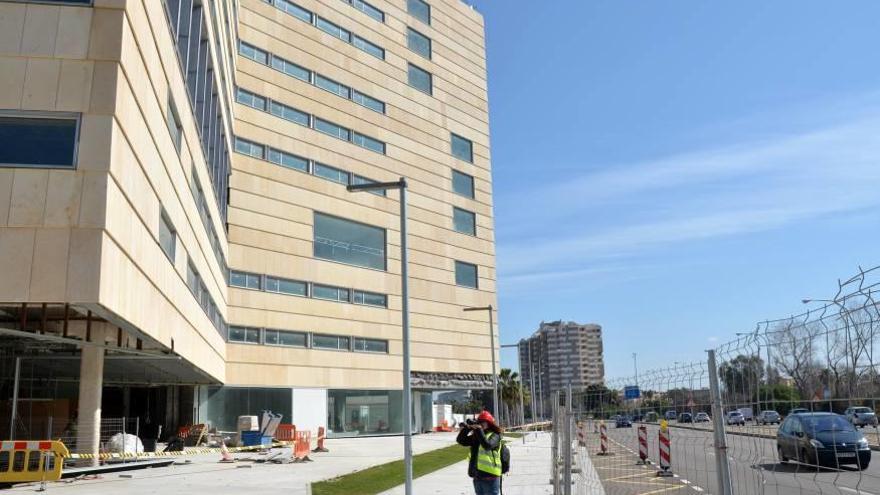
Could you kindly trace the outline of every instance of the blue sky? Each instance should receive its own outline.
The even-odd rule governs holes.
[[[510,344],[533,332],[540,320],[568,319],[603,324],[608,377],[632,374],[631,353],[638,352],[640,370],[704,358],[703,350],[733,338],[735,332],[753,330],[757,321],[802,311],[801,298],[832,296],[839,277],[849,277],[862,265],[880,264],[880,30],[880,1],[773,1],[701,2],[695,1],[475,0],[487,23],[501,341]],[[502,352],[502,365],[516,367],[515,351]]]

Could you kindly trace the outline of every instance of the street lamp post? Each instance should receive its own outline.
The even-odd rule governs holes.
[[[808,299],[801,300],[804,305],[814,302],[832,303],[836,305],[840,310],[841,317],[844,321],[845,329],[846,347],[847,353],[851,356],[852,370],[853,376],[855,376],[857,362],[856,353],[853,352],[850,334],[850,324],[856,326],[849,315],[850,311],[841,302],[836,299],[832,300],[822,299]],[[847,382],[848,395],[849,399],[848,404],[852,406],[853,388],[853,380],[851,377]],[[826,332],[826,354],[829,354],[828,332]]]
[[[490,341],[492,365],[493,391],[493,414],[498,414],[498,390],[496,366],[495,353],[494,325],[493,314],[494,306],[490,305],[482,307],[467,307],[462,310],[466,312],[479,311],[488,311],[489,317]]]
[[[413,495],[412,481],[413,477],[412,424],[412,408],[410,354],[408,278],[407,221],[407,183],[405,177],[401,177],[395,182],[357,184],[348,185],[346,189],[350,192],[399,190],[399,211],[401,246],[401,309],[403,377],[403,412],[405,495]]]

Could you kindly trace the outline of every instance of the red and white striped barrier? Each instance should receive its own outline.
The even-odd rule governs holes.
[[[607,427],[603,421],[600,425],[600,451],[597,455],[608,455],[608,451],[607,444],[608,440],[607,433]]]
[[[671,465],[671,456],[670,439],[667,421],[662,421],[659,432],[659,457],[660,471],[658,471],[658,476],[672,476]]]
[[[578,444],[581,448],[586,446],[586,430],[585,426],[583,422],[578,422],[577,427],[577,436]]]
[[[647,430],[646,426],[639,426],[638,431],[639,453],[640,460],[638,464],[647,464],[648,454],[648,441]]]

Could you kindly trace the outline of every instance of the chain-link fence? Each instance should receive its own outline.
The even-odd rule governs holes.
[[[717,494],[880,494],[880,461],[871,458],[880,454],[880,433],[877,420],[880,383],[875,353],[880,335],[880,307],[876,298],[880,289],[880,269],[874,267],[840,283],[836,295],[828,300],[805,300],[808,310],[799,315],[761,323],[695,361],[609,381],[574,394],[573,404],[577,417],[587,425],[586,449],[607,494],[676,493],[699,492]],[[668,470],[673,476],[660,476],[662,449],[668,451]]]

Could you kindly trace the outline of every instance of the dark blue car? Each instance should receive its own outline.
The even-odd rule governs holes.
[[[826,466],[836,468],[842,465],[855,465],[860,469],[868,468],[871,458],[871,451],[867,440],[845,417],[832,413],[801,413],[789,416],[782,424],[777,434],[777,448],[780,461],[784,463],[793,460],[812,465]]]

